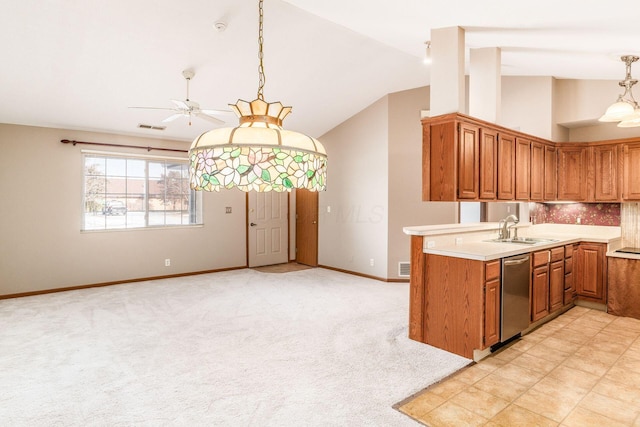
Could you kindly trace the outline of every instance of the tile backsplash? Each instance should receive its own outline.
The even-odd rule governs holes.
[[[536,224],[548,223],[563,224],[577,224],[607,226],[621,226],[621,203],[556,203],[552,204],[536,203],[530,205],[530,213],[531,221]]]

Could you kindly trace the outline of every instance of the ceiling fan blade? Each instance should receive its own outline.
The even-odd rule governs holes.
[[[176,108],[158,107],[136,107],[138,106],[131,107],[131,106],[127,108],[141,109],[160,110],[176,111]]]
[[[177,113],[168,117],[161,121],[164,122],[169,122],[173,121],[178,118],[183,116],[183,114],[181,113]]]
[[[205,114],[210,115],[223,114],[232,113],[232,111],[231,110],[227,110],[207,109],[201,109],[200,111]]]
[[[201,118],[220,125],[225,124],[225,122],[224,121],[206,114],[202,109],[200,112],[193,113],[196,115]]]
[[[179,109],[184,110],[190,110],[190,107],[185,101],[181,100],[175,100],[173,99],[171,100]]]

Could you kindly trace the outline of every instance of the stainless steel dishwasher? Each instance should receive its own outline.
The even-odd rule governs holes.
[[[530,258],[529,254],[525,254],[504,258],[502,262],[501,327],[500,342],[504,342],[526,329],[529,325],[529,316],[530,298],[529,294],[530,278]]]

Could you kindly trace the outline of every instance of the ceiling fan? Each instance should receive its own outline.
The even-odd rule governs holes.
[[[201,118],[220,125],[224,124],[224,121],[213,116],[229,112],[223,110],[205,109],[201,109],[198,103],[189,99],[189,84],[191,79],[195,76],[195,72],[189,69],[183,71],[182,74],[185,79],[187,84],[186,99],[182,100],[171,99],[174,105],[174,108],[164,107],[128,107],[131,108],[163,110],[173,111],[173,114],[161,121],[164,122],[170,122],[175,120],[180,117],[187,117],[189,120],[189,125],[191,125],[191,117],[194,116]]]

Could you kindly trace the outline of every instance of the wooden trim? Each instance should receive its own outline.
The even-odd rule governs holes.
[[[422,197],[422,201],[429,201],[431,196],[430,188],[431,182],[430,176],[431,172],[431,128],[428,124],[422,126]]]
[[[393,283],[406,283],[410,281],[407,279],[396,279],[384,278],[376,276],[370,275],[343,269],[319,264],[317,268],[322,268],[343,273],[371,279],[384,282]]]
[[[0,295],[0,300],[39,295],[77,290],[116,285],[154,280],[158,280],[204,274],[214,273],[248,268],[248,266],[244,266],[232,267],[217,269],[200,271],[148,277],[122,280],[75,286],[28,292],[3,295]]]

